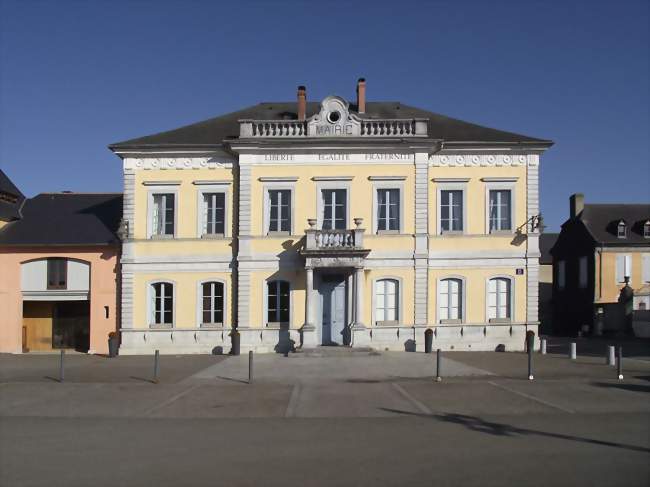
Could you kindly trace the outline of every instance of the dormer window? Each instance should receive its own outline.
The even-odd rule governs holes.
[[[644,238],[650,238],[650,220],[646,220],[644,224],[643,225],[643,234]]]
[[[617,227],[617,237],[620,238],[626,238],[627,236],[627,228],[626,224],[624,220],[620,220]]]

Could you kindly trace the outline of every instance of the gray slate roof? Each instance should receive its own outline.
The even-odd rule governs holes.
[[[604,244],[624,246],[634,244],[650,245],[650,239],[643,237],[643,224],[650,219],[650,204],[585,204],[583,210],[578,216],[596,242]],[[621,219],[626,222],[628,229],[627,239],[617,238],[617,226]]]
[[[13,183],[4,172],[0,168],[0,193],[6,193],[17,198],[16,204],[0,200],[0,220],[7,221],[15,220],[20,218],[20,208],[25,198],[21,191]]]
[[[43,193],[25,201],[22,211],[22,219],[8,224],[0,230],[0,245],[96,245],[117,244],[119,241],[115,234],[118,228],[122,213],[122,195],[115,193],[92,194],[76,193]]]
[[[239,138],[239,119],[271,120],[296,119],[296,102],[265,102],[241,110],[175,129],[147,136],[132,139],[109,145],[110,149],[143,148],[154,146],[219,146],[223,140]],[[442,139],[448,142],[486,142],[493,143],[552,144],[551,141],[539,139],[473,124],[396,102],[367,102],[365,114],[360,114],[361,118],[379,119],[402,118],[425,118],[429,120],[429,138]],[[308,102],[307,107],[307,119],[320,111],[320,102]],[[356,106],[350,104],[350,112],[356,112]]]

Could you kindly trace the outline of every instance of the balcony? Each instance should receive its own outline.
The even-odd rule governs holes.
[[[363,237],[366,229],[361,228],[363,220],[362,218],[355,218],[356,229],[316,229],[316,219],[309,219],[308,222],[310,228],[305,230],[305,242],[301,254],[311,260],[316,259],[315,266],[329,266],[326,258],[333,258],[337,260],[330,262],[332,266],[337,265],[342,265],[345,263],[340,259],[362,259],[366,257],[370,250],[363,247]]]

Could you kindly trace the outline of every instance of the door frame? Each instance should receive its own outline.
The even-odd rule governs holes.
[[[345,298],[344,311],[344,328],[350,326],[350,287],[350,278],[352,274],[346,269],[335,268],[331,270],[326,270],[315,273],[314,287],[318,297],[317,302],[317,314],[316,318],[317,338],[318,346],[323,346],[323,296],[321,292],[321,287],[327,281],[326,276],[340,276],[344,286],[344,290],[343,294]],[[346,346],[344,339],[341,346]]]

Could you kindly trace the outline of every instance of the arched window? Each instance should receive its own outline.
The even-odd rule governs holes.
[[[496,277],[498,278],[493,278],[488,281],[488,318],[491,320],[510,320],[512,315],[511,304],[511,298],[512,294],[511,285],[511,280],[503,277]]]
[[[290,286],[288,281],[275,280],[267,282],[267,323],[279,324],[281,323],[288,324],[290,320]]]
[[[380,279],[375,282],[375,318],[376,322],[387,322],[399,320],[399,282],[395,279]]]
[[[462,307],[463,301],[463,284],[461,279],[455,278],[448,278],[440,281],[439,302],[439,318],[441,321],[446,320],[462,320],[463,316],[463,311]]]
[[[626,238],[627,236],[627,228],[626,224],[624,220],[620,220],[617,226],[617,234],[618,238]]]
[[[151,298],[150,309],[150,325],[155,326],[173,326],[174,294],[173,284],[169,282],[156,282],[151,285],[150,294]]]
[[[202,294],[202,325],[222,326],[224,322],[224,284],[220,282],[213,281],[207,282],[201,284]]]

